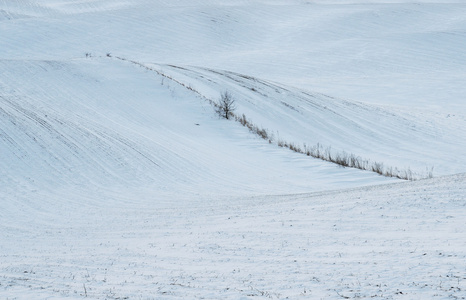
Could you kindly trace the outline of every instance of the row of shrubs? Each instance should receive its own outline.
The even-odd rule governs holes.
[[[415,173],[409,168],[402,170],[395,167],[386,167],[383,163],[366,159],[351,153],[349,154],[345,152],[336,152],[332,151],[331,147],[325,147],[318,143],[315,145],[310,147],[305,144],[302,147],[294,143],[285,141],[279,138],[275,142],[274,135],[267,130],[256,125],[243,114],[240,117],[232,113],[235,120],[255,134],[270,143],[275,143],[280,147],[287,148],[295,152],[326,161],[334,163],[340,166],[365,170],[377,173],[383,176],[397,178],[407,180],[417,180],[431,178],[433,177],[433,169],[428,170],[423,174]]]

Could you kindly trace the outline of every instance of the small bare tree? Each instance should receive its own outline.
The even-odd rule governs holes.
[[[222,117],[226,119],[229,119],[233,112],[236,108],[235,101],[232,96],[228,91],[224,91],[221,95],[216,107],[216,112]]]

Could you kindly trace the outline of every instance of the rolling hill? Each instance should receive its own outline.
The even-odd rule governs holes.
[[[209,1],[20,0],[0,2],[0,268],[0,299],[171,299],[175,298],[234,299],[275,298],[347,299],[358,298],[399,299],[428,298],[461,299],[466,293],[464,222],[466,215],[466,126],[465,77],[466,5],[459,1],[281,1]],[[398,170],[414,172],[418,180],[433,170],[434,177],[413,182],[383,176],[369,171],[344,167],[278,146],[285,143],[303,149],[319,149],[333,156],[345,153]],[[234,120],[220,119],[213,106],[223,91],[230,91],[236,102],[235,114],[269,133],[265,141]]]

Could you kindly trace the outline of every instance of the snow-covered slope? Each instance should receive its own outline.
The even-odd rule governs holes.
[[[82,59],[69,62],[57,61],[1,61],[3,76],[1,103],[1,139],[2,143],[1,182],[7,186],[20,179],[41,187],[54,186],[104,186],[141,188],[148,187],[155,194],[168,191],[169,195],[199,193],[231,193],[241,187],[240,192],[265,193],[287,193],[339,187],[344,183],[362,185],[387,181],[376,175],[355,170],[346,170],[331,164],[302,157],[274,147],[250,134],[246,129],[217,117],[208,102],[198,97],[192,92],[161,76],[125,62],[105,59]]]
[[[269,130],[276,141],[280,140],[297,145],[303,149],[306,144],[308,148],[320,144],[323,151],[329,147],[334,154],[345,152],[354,154],[370,160],[382,162],[389,166],[411,169],[423,175],[433,167],[438,175],[452,174],[466,171],[465,133],[466,119],[462,116],[446,116],[442,114],[416,111],[408,111],[394,108],[347,101],[318,93],[314,93],[241,74],[218,70],[149,64],[150,67],[179,81],[210,99],[217,100],[222,90],[227,90],[235,96],[237,107],[236,115],[243,114],[254,123]]]
[[[464,242],[466,147],[465,59],[466,5],[460,1],[315,1],[120,0],[21,0],[0,2],[0,299],[36,299],[89,298],[93,299],[252,298],[361,298],[398,299],[464,297],[466,279]],[[370,172],[346,168],[298,154],[257,137],[236,122],[218,118],[208,100],[215,100],[228,89],[237,101],[237,112],[272,133],[275,139],[300,145],[331,147],[337,153],[343,151],[392,166],[420,172],[432,167],[437,178],[416,182],[405,182]]]
[[[419,173],[434,167],[434,174],[441,175],[465,171],[464,147],[466,115],[465,86],[466,57],[463,50],[466,42],[466,5],[460,1],[415,1],[371,1],[208,1],[47,1],[6,1],[0,4],[3,17],[0,50],[3,59],[18,60],[66,60],[83,57],[87,54],[104,57],[107,53],[143,63],[170,64],[183,67],[194,66],[223,72],[227,70],[276,84],[280,88],[297,87],[291,91],[295,95],[279,95],[280,100],[291,98],[308,98],[303,92],[313,95],[324,94],[319,101],[329,108],[338,101],[350,116],[354,110],[347,107],[356,105],[366,112],[355,112],[363,121],[353,119],[366,133],[353,132],[354,127],[341,123],[323,132],[308,120],[291,134],[281,127],[255,116],[253,120],[292,139],[295,143],[320,144],[375,160],[381,160],[394,167],[412,168]],[[234,89],[238,83],[220,80],[215,92],[226,87]],[[264,102],[264,97],[244,92],[237,96]],[[243,85],[252,86],[250,81],[239,78]],[[203,73],[211,80],[219,80],[217,74],[213,76]],[[352,136],[350,142],[340,135]],[[319,118],[329,119],[324,113]]]

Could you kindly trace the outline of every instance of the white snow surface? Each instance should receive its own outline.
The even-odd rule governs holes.
[[[463,1],[237,0],[120,1],[102,0],[0,0],[0,299],[292,299],[466,299],[466,83],[466,5]],[[278,139],[301,147],[319,144],[337,153],[347,153],[420,174],[433,170],[434,178],[412,182],[383,177],[371,172],[341,167],[276,146]],[[262,140],[234,121],[218,118],[211,104],[227,89],[236,100],[236,112],[273,135],[273,142]]]

